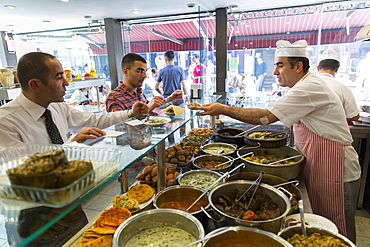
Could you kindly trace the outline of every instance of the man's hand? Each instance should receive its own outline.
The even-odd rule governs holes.
[[[152,100],[148,103],[149,111],[152,111],[153,109],[162,105],[165,104],[165,101],[162,96],[154,96]]]
[[[135,103],[132,108],[132,113],[131,111],[132,116],[135,116],[143,114],[147,114],[149,112],[148,105],[140,101],[139,101]]]
[[[182,99],[183,95],[182,91],[181,90],[177,90],[174,92],[168,97],[167,97],[166,101],[167,99],[167,103],[172,101],[176,99]]]
[[[212,103],[208,104],[204,104],[196,108],[198,110],[202,110],[205,111],[198,114],[200,115],[206,115],[215,116],[220,115],[225,113],[225,108],[226,106],[222,104],[218,103]]]
[[[94,139],[97,137],[105,136],[106,134],[107,133],[101,130],[101,129],[90,127],[84,127],[77,133],[71,141],[73,142],[75,141],[79,143],[83,143],[84,142],[88,139]]]

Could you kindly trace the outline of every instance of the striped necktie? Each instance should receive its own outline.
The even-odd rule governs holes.
[[[50,138],[53,144],[62,144],[64,143],[59,131],[52,118],[52,116],[50,110],[46,109],[42,116],[44,117],[45,121],[46,128]]]

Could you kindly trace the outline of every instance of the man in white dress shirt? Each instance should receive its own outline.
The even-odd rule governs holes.
[[[319,64],[317,68],[319,72],[318,76],[328,84],[328,85],[340,99],[343,105],[344,110],[346,115],[347,121],[355,121],[359,119],[359,110],[355,99],[353,94],[349,88],[345,85],[334,79],[335,76],[339,69],[340,65],[340,57],[338,53],[332,49],[327,49],[329,50],[324,51],[321,57]]]
[[[103,129],[126,120],[130,117],[147,112],[148,108],[146,104],[138,101],[131,110],[111,113],[103,113],[99,114],[95,113],[78,111],[64,102],[64,98],[66,88],[69,84],[64,75],[64,71],[60,62],[53,56],[49,54],[40,52],[31,52],[23,56],[19,61],[17,70],[17,74],[21,87],[21,93],[17,98],[1,107],[0,108],[0,147],[10,147],[19,143],[32,143],[51,144],[52,142],[45,126],[45,121],[42,116],[46,109],[50,109],[53,120],[57,127],[64,142],[68,141],[72,134],[77,133],[71,141],[91,139],[105,135]]]

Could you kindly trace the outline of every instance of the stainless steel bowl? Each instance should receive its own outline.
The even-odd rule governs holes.
[[[314,233],[319,233],[323,236],[331,236],[335,238],[340,240],[343,243],[349,246],[354,247],[355,247],[355,244],[354,244],[347,238],[340,234],[338,234],[331,232],[331,231],[315,227],[310,226],[306,226],[306,231],[308,236],[309,236]],[[300,226],[293,226],[284,229],[280,232],[277,234],[281,237],[287,240],[287,239],[292,237],[296,234],[302,234],[302,227]]]
[[[143,230],[160,226],[166,226],[180,228],[184,230],[193,236],[196,240],[204,237],[204,230],[202,224],[193,216],[185,212],[179,210],[169,209],[155,209],[142,212],[135,215],[123,222],[117,229],[113,237],[113,247],[119,247],[123,246],[132,238],[141,231]]]
[[[245,226],[256,227],[268,231],[275,233],[278,233],[281,229],[284,223],[285,218],[289,212],[291,207],[288,199],[282,192],[275,188],[269,185],[261,183],[257,189],[257,192],[268,196],[276,203],[277,203],[280,210],[280,214],[277,218],[266,220],[256,221],[244,220],[230,216],[223,212],[215,206],[218,200],[222,195],[226,195],[232,200],[237,199],[235,195],[235,190],[237,189],[242,193],[250,187],[253,183],[253,181],[239,180],[224,183],[213,188],[208,195],[210,204],[213,211],[216,219],[223,218],[224,220],[223,224],[230,226],[236,226],[240,225]],[[254,192],[255,185],[249,190]]]
[[[209,143],[202,146],[201,147],[200,149],[203,154],[216,155],[220,155],[224,156],[225,155],[235,157],[237,148],[237,145],[233,144],[218,142],[214,143]],[[218,152],[214,151],[217,150],[218,150]]]
[[[187,185],[199,187],[203,189],[207,189],[216,180],[222,176],[221,174],[215,171],[207,170],[194,170],[186,172],[178,179],[178,183],[181,185]],[[220,183],[224,182],[221,179]],[[185,181],[189,180],[189,182]]]
[[[238,157],[249,152],[253,152],[255,157],[261,155],[271,156],[288,157],[298,155],[302,155],[302,158],[294,158],[294,163],[290,164],[276,165],[271,165],[252,162],[247,160],[243,158],[240,158],[239,162],[246,164],[245,168],[241,168],[242,172],[258,172],[264,171],[265,173],[273,175],[289,180],[296,178],[300,174],[301,164],[305,158],[302,153],[297,150],[287,146],[276,148],[266,148],[248,147],[246,146],[241,148],[237,152]]]
[[[291,200],[291,211],[288,213],[290,214],[294,213],[298,213],[298,201],[302,199],[302,194],[301,192],[296,185],[292,184],[288,184],[281,186],[285,189],[290,193],[294,194],[297,196],[296,200]],[[254,172],[241,172],[230,176],[226,181],[241,180],[246,180],[255,181],[260,175],[260,173]],[[273,175],[267,174],[265,174],[262,179],[261,182],[272,186],[285,183],[289,181],[287,180]]]
[[[241,246],[247,244],[249,246],[272,247],[293,247],[287,241],[273,233],[259,229],[255,228],[240,226],[235,226],[235,231],[228,231],[219,235],[213,237],[207,240],[203,243],[202,247],[228,247]],[[210,236],[215,235],[220,231],[226,230],[229,227],[222,227],[207,234],[206,238]]]
[[[210,155],[203,155],[196,157],[193,161],[193,165],[195,168],[202,169],[210,170],[220,172],[225,172],[230,170],[233,164],[232,158],[228,156]],[[229,161],[229,162],[226,166],[226,167],[218,169],[207,169],[200,166],[196,164],[198,164],[204,161],[216,161],[225,162]]]

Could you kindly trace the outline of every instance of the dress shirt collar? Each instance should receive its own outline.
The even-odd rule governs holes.
[[[318,74],[318,76],[323,77],[323,76],[331,78],[334,78],[333,75],[332,75],[328,73],[322,73],[322,72]]]
[[[45,108],[37,104],[30,100],[21,92],[18,98],[20,104],[31,117],[36,121],[42,116],[45,110]]]

